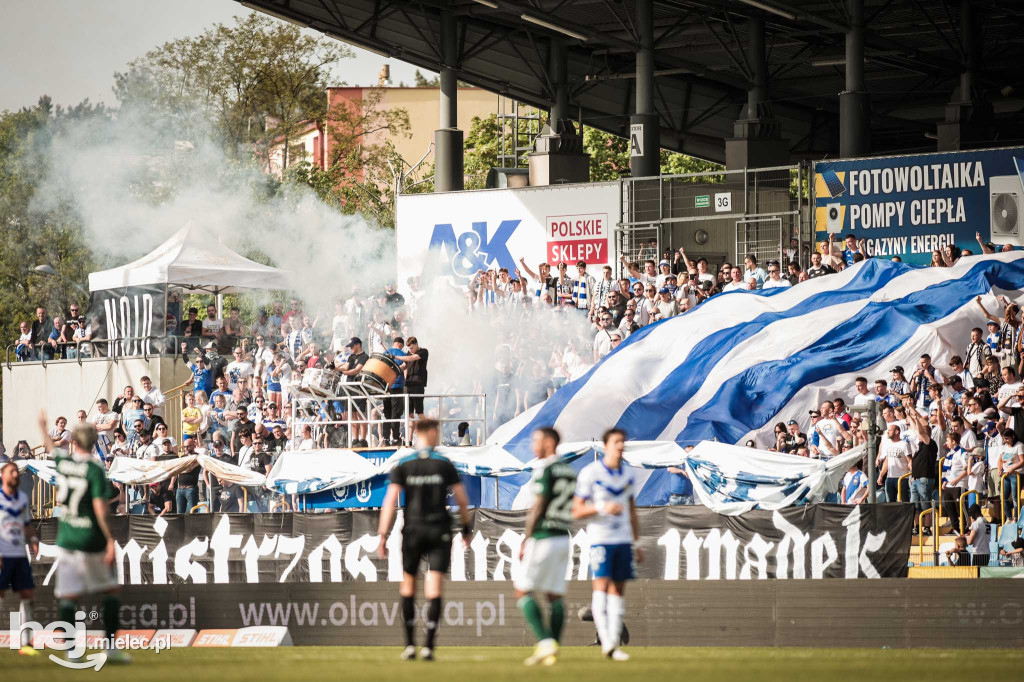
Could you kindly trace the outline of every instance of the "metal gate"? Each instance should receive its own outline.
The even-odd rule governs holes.
[[[740,264],[747,254],[752,254],[756,257],[758,264],[762,265],[769,260],[779,260],[784,267],[787,259],[785,258],[789,235],[784,235],[782,217],[776,217],[754,218],[736,220],[736,261]]]

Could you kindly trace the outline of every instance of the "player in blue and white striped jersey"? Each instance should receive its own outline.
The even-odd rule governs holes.
[[[604,655],[615,661],[629,661],[629,655],[619,649],[624,609],[624,595],[625,581],[635,579],[634,544],[638,536],[638,528],[635,504],[635,481],[632,473],[623,466],[622,457],[626,436],[624,431],[612,428],[603,435],[604,454],[601,460],[591,463],[582,469],[578,477],[572,513],[575,519],[590,519],[586,529],[591,544],[590,555],[593,578],[592,612]],[[642,551],[636,546],[635,555],[637,561],[643,561]]]
[[[34,620],[32,613],[32,602],[34,583],[31,567],[25,547],[30,543],[34,551],[39,546],[31,520],[31,514],[28,495],[19,489],[20,471],[12,461],[0,465],[0,601],[2,601],[4,591],[8,589],[18,594],[20,618],[22,623]],[[31,647],[31,630],[26,629],[21,632],[22,644],[20,652],[24,655],[34,655],[38,653]]]

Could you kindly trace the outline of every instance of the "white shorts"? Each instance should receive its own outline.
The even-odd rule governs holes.
[[[513,584],[516,589],[523,592],[538,592],[548,594],[565,595],[567,588],[566,574],[571,550],[569,535],[561,535],[545,538],[528,538],[525,542],[524,554],[519,577]]]
[[[118,586],[116,571],[116,566],[106,566],[103,552],[87,552],[58,548],[54,596],[58,598],[73,597],[106,592]]]

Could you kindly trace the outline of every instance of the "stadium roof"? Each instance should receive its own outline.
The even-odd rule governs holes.
[[[733,136],[733,122],[740,117],[752,75],[745,48],[748,18],[759,16],[765,21],[771,111],[795,158],[818,158],[839,153],[839,93],[844,90],[845,34],[849,20],[843,0],[654,0],[656,89],[655,102],[662,124],[662,146],[717,161],[724,160],[724,140]],[[581,108],[583,123],[624,136],[634,104],[635,7],[632,0],[453,0],[459,35],[459,79],[547,109],[554,99],[545,72],[549,37],[567,41],[571,106]],[[944,119],[946,103],[955,100],[967,55],[961,36],[961,0],[865,0],[865,81],[871,100],[871,152],[935,151],[936,123]],[[440,70],[440,12],[445,0],[245,0],[246,5],[321,31],[342,40],[435,71]],[[985,124],[986,147],[1020,140],[1024,116],[1024,3],[1020,0],[972,0],[978,48],[974,85],[980,98],[991,103],[994,115]]]

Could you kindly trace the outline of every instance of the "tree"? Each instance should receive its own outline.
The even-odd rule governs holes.
[[[86,242],[75,206],[62,193],[51,192],[46,201],[40,201],[40,193],[46,193],[54,159],[50,153],[50,141],[69,126],[95,119],[108,120],[111,113],[102,105],[93,105],[87,101],[67,109],[53,105],[50,98],[43,96],[36,105],[17,112],[0,112],[0,239],[5,247],[0,250],[0,343],[6,348],[16,341],[18,322],[32,319],[36,305],[44,305],[53,314],[63,315],[70,302],[88,305],[81,292],[95,263]],[[33,271],[34,265],[50,264],[59,277],[45,277]]]
[[[395,188],[400,183],[404,192],[418,191],[420,174],[410,167],[413,161],[402,158],[392,143],[393,138],[410,136],[411,125],[407,110],[397,107],[385,110],[382,105],[384,89],[372,89],[366,96],[336,102],[326,116],[326,132],[332,142],[324,171],[305,161],[289,168],[284,180],[309,185],[322,200],[335,206],[344,213],[360,213],[380,227],[393,228],[395,224]]]
[[[418,88],[433,87],[440,87],[440,78],[438,74],[429,79],[417,69],[414,75],[414,86]]]
[[[265,150],[271,139],[284,137],[284,167],[288,167],[288,141],[306,121],[322,121],[328,107],[324,93],[337,63],[353,54],[348,48],[328,38],[303,35],[298,27],[255,13],[245,18],[236,18],[234,25],[217,24],[198,35],[167,42],[130,63],[127,72],[116,73],[114,90],[122,109],[143,111],[147,124],[155,130],[173,129],[176,138],[199,145],[209,138],[222,142],[231,159],[248,159],[254,144]]]

